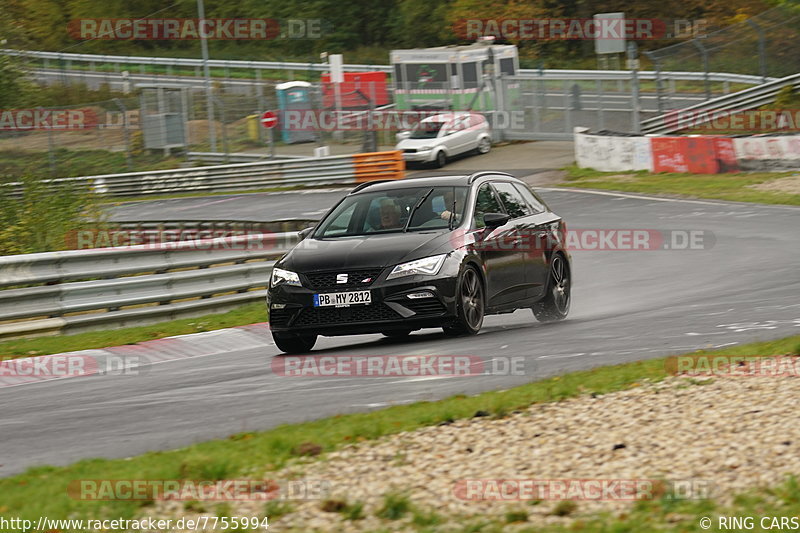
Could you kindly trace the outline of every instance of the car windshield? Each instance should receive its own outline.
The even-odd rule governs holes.
[[[439,132],[445,123],[441,122],[427,121],[429,122],[421,122],[415,125],[409,137],[411,139],[432,139],[437,137]]]
[[[461,223],[466,202],[467,188],[448,186],[402,188],[357,194],[346,198],[321,222],[319,228],[314,234],[314,238],[333,238],[409,231],[438,230],[456,227]]]

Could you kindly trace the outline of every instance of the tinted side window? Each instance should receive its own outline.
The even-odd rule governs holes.
[[[516,188],[520,191],[522,195],[534,211],[534,213],[541,213],[547,211],[546,207],[530,190],[527,186],[522,185],[518,184],[514,184]]]
[[[478,191],[476,199],[474,218],[476,228],[482,228],[486,226],[483,219],[484,214],[489,213],[505,213],[503,209],[489,184],[488,183],[482,185]]]
[[[492,182],[498,193],[507,212],[513,218],[518,218],[532,214],[532,211],[519,192],[512,183],[506,182]]]

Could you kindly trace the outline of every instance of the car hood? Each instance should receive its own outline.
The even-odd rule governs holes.
[[[384,267],[450,251],[450,236],[453,232],[445,231],[432,231],[420,232],[411,232],[318,240],[310,238],[303,240],[279,262],[282,267],[299,272],[323,271],[347,268],[352,269]]]
[[[431,139],[406,139],[402,140],[396,145],[396,149],[401,149],[413,148],[418,149],[422,147],[431,146],[437,146],[440,142],[440,138],[433,138]]]

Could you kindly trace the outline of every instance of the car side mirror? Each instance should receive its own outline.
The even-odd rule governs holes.
[[[486,227],[491,229],[499,227],[505,225],[511,218],[508,214],[498,213],[487,213],[483,215],[483,220]]]
[[[301,241],[304,239],[313,232],[314,228],[315,227],[307,227],[298,232],[298,235]]]

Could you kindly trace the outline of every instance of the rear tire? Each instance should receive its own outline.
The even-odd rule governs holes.
[[[311,351],[317,340],[317,335],[300,335],[285,333],[277,333],[273,332],[272,334],[273,340],[279,349],[286,354],[298,354]]]
[[[569,267],[565,258],[559,254],[555,254],[551,262],[550,273],[548,277],[548,283],[547,292],[544,298],[533,305],[532,310],[538,321],[543,322],[552,322],[562,320],[568,315],[571,301],[571,283]]]
[[[489,138],[484,137],[479,141],[478,146],[476,150],[478,154],[484,154],[488,153],[491,149],[491,142]]]
[[[484,290],[479,274],[474,267],[470,266],[463,271],[457,286],[456,321],[453,325],[443,327],[444,333],[449,336],[476,335],[481,329],[485,313]]]

